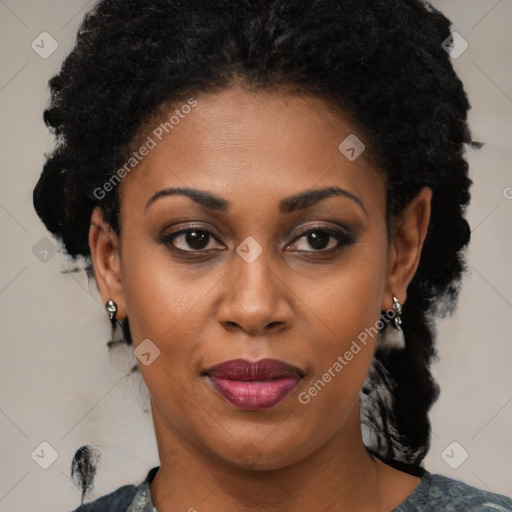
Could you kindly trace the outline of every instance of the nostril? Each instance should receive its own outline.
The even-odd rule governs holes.
[[[224,323],[224,325],[225,329],[229,332],[234,332],[237,326],[237,323],[232,321],[228,321]]]

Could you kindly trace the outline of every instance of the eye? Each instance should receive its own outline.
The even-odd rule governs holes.
[[[208,230],[196,228],[190,228],[186,229],[183,229],[177,232],[163,237],[162,241],[163,243],[172,245],[176,250],[184,252],[196,252],[206,250],[212,250],[215,248],[213,247],[208,248],[208,243],[216,239]],[[191,250],[187,249],[187,247],[193,248]]]
[[[354,237],[347,233],[320,226],[306,231],[301,234],[291,246],[293,249],[306,252],[329,252],[338,249],[343,246],[354,244]],[[300,248],[299,242],[304,239],[306,241],[302,245],[303,247],[308,245],[315,250],[311,251],[306,248]]]
[[[300,234],[290,246],[292,250],[296,250],[304,252],[330,252],[354,243],[354,238],[351,234],[320,226],[312,228]],[[192,227],[190,227],[176,232],[163,236],[161,240],[164,244],[171,246],[171,249],[181,252],[208,252],[216,250],[215,245],[209,247],[210,243],[216,239],[209,230]],[[313,250],[308,250],[307,245],[313,248]],[[302,243],[302,249],[300,242],[304,239],[305,243]],[[221,249],[226,247],[220,244]]]

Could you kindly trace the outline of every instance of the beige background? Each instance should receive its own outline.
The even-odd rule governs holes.
[[[107,358],[108,322],[95,288],[89,290],[84,273],[65,274],[61,271],[71,265],[61,254],[48,253],[46,264],[35,255],[55,244],[32,209],[31,194],[43,164],[44,152],[52,148],[52,139],[42,121],[42,112],[49,98],[47,83],[71,48],[84,12],[93,4],[78,0],[48,0],[41,4],[20,0],[0,0],[0,39],[2,56],[0,73],[1,151],[0,225],[1,229],[0,301],[2,346],[0,362],[0,512],[69,511],[79,504],[79,492],[69,479],[70,462],[75,450],[85,442],[103,450],[93,499],[127,483],[139,483],[158,459],[150,415],[143,410],[148,398],[138,378],[122,377],[134,360],[130,352]],[[456,30],[469,42],[469,49],[453,62],[468,91],[472,105],[470,120],[475,139],[487,143],[480,152],[468,152],[474,184],[468,216],[474,234],[468,257],[469,265],[457,314],[439,323],[439,350],[442,360],[434,365],[434,373],[442,388],[442,396],[431,412],[433,428],[432,448],[426,460],[426,468],[489,490],[512,495],[512,274],[510,266],[512,251],[512,145],[511,0],[439,0],[434,3],[452,19]],[[41,58],[30,45],[45,30],[58,42],[58,49],[46,59]],[[50,450],[38,446],[47,441],[59,455],[49,469],[42,469],[30,456],[37,447],[40,462],[49,458]],[[442,457],[443,451],[451,462],[460,460],[463,449],[470,455],[457,469],[452,469]]]

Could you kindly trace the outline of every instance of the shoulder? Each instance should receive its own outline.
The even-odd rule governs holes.
[[[149,485],[159,469],[159,465],[150,469],[145,478],[139,485],[125,485],[110,493],[99,498],[92,502],[84,504],[73,510],[72,512],[127,512],[132,504],[135,497],[138,493],[140,494],[146,492],[149,496]],[[145,498],[145,496],[140,496]]]
[[[127,509],[132,502],[138,488],[133,485],[125,485],[110,493],[99,498],[92,502],[83,504],[71,512],[126,512]]]
[[[457,480],[441,475],[427,472],[408,498],[394,511],[399,512],[430,512],[443,510],[445,512],[512,512],[512,499],[504,495],[486,491]]]

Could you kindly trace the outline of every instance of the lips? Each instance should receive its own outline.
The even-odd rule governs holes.
[[[304,374],[296,367],[274,359],[264,359],[254,362],[242,359],[234,359],[219,364],[210,369],[206,373],[211,381],[215,390],[224,398],[233,405],[241,409],[255,411],[269,408],[279,403],[294,390]]]

